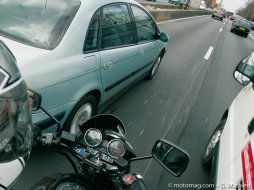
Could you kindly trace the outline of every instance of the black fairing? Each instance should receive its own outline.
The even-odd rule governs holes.
[[[126,138],[125,137],[125,129],[124,125],[120,119],[113,115],[108,114],[104,114],[102,115],[98,115],[93,117],[88,120],[82,125],[80,127],[81,132],[84,133],[87,129],[92,128],[103,128],[109,130],[110,130],[116,134],[120,137]]]
[[[91,176],[87,177],[86,176],[82,177],[80,175],[72,174],[59,174],[55,173],[57,174],[52,174],[43,178],[33,186],[29,189],[32,190],[55,190],[63,184],[76,184],[76,186],[80,186],[81,187],[85,190],[103,190],[103,187],[99,187],[95,181]]]
[[[84,133],[90,128],[95,128],[102,129],[104,132],[105,137],[106,135],[106,139],[110,140],[111,138],[115,138],[116,136],[124,142],[125,142],[126,148],[127,149],[126,153],[127,154],[123,157],[128,160],[136,157],[136,155],[133,149],[129,144],[130,143],[126,143],[126,139],[125,135],[126,131],[123,123],[120,119],[113,115],[109,114],[101,114],[103,115],[98,115],[93,117],[88,120],[82,125],[80,126],[80,130],[83,134]]]
[[[155,190],[155,187],[152,187],[149,183],[149,182],[143,179],[137,179],[129,188],[128,190]]]

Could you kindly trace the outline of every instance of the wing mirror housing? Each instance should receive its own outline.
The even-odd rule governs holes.
[[[235,69],[233,77],[241,84],[245,86],[249,84],[249,82],[253,82],[254,80],[254,52],[247,56],[242,60],[240,62]]]
[[[156,142],[152,150],[152,155],[155,160],[160,164],[169,172],[176,177],[182,176],[180,175],[183,174],[187,167],[189,162],[189,157],[187,153],[175,145],[165,140],[163,140],[161,139]]]
[[[166,33],[162,32],[161,32],[159,36],[159,39],[164,42],[168,42],[169,41],[169,37]]]

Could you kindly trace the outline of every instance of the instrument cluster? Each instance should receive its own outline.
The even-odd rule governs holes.
[[[126,150],[126,146],[124,142],[120,139],[116,137],[117,138],[113,138],[113,137],[109,140],[106,139],[104,133],[100,130],[96,128],[89,128],[86,132],[82,134],[78,141],[80,142],[78,143],[84,146],[80,146],[76,147],[75,150],[81,157],[86,157],[89,161],[98,166],[101,164],[101,161],[104,161],[110,164],[114,164],[114,161],[120,165],[124,165],[121,163],[124,162],[123,156],[125,155]]]

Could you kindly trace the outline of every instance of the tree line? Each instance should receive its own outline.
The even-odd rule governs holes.
[[[249,20],[250,20],[254,21],[254,0],[248,0],[248,1],[245,6],[239,9],[238,8],[237,14]]]

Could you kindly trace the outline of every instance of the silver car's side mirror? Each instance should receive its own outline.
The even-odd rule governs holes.
[[[162,32],[161,31],[159,38],[160,40],[164,42],[168,42],[169,41],[169,37],[166,33]]]
[[[186,169],[188,165],[189,161],[189,157],[187,153],[179,148],[175,145],[164,140],[158,140],[155,144],[152,151],[153,158],[159,163],[172,174],[177,177],[179,177]]]

